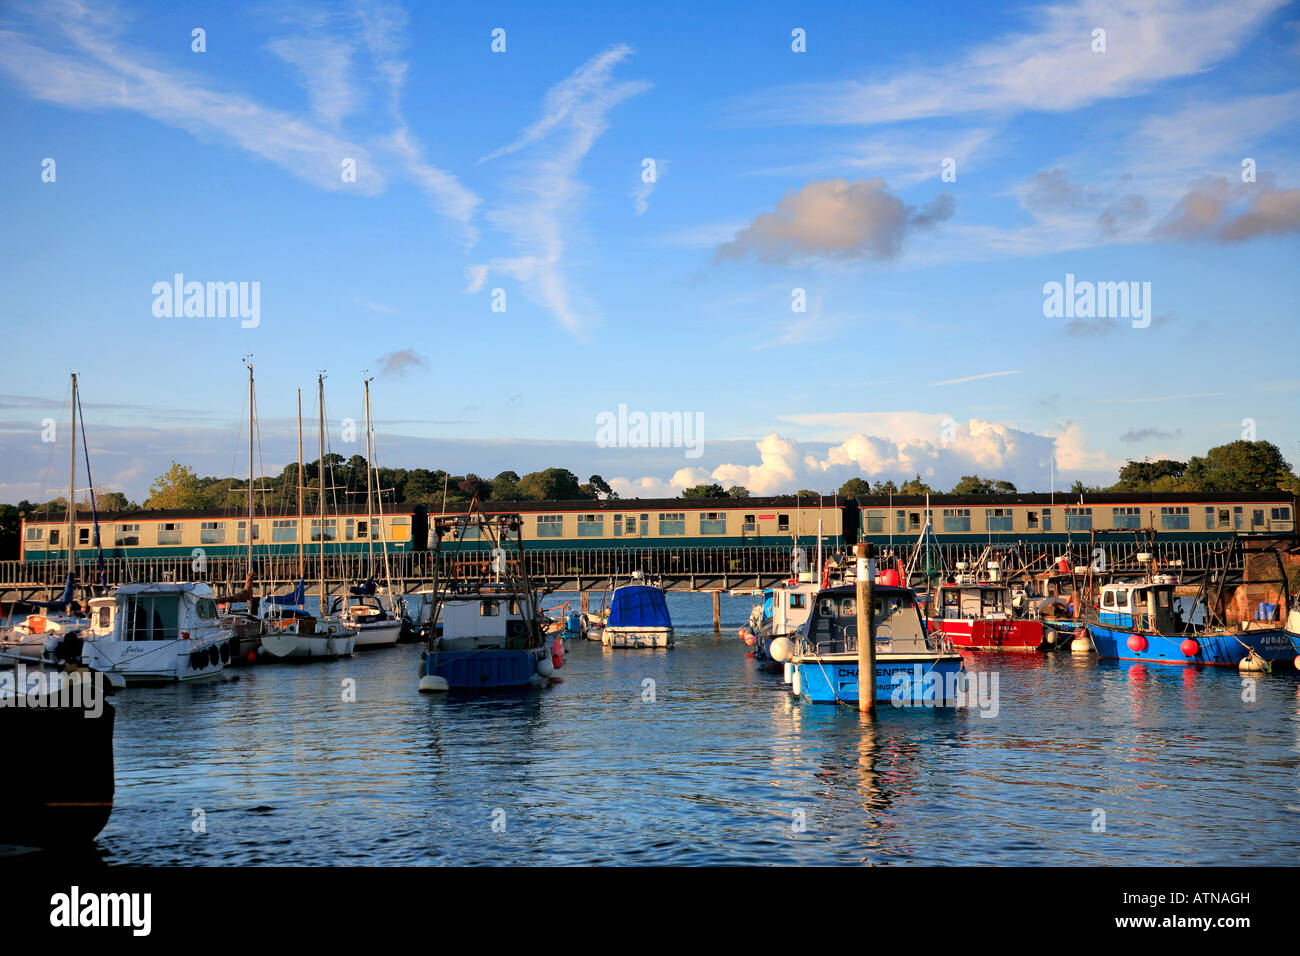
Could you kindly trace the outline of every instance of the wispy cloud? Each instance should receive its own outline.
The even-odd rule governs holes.
[[[929,387],[944,386],[965,383],[985,379],[1003,376],[1022,374],[1024,370],[1007,370],[1005,371],[983,373],[971,376],[929,383]]]
[[[577,177],[580,164],[607,126],[607,114],[618,104],[649,89],[649,82],[613,80],[613,69],[632,54],[630,46],[617,45],[597,55],[545,93],[541,116],[513,141],[481,158],[481,163],[522,152],[515,175],[506,182],[507,198],[487,214],[490,221],[513,240],[517,256],[491,260],[490,270],[512,276],[523,285],[527,295],[550,311],[567,331],[577,334],[593,322],[576,308],[562,263],[586,188]]]

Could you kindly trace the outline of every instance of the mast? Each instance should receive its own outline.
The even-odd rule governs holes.
[[[75,372],[71,374],[71,394],[72,398],[71,419],[71,436],[70,471],[68,501],[68,571],[70,579],[75,580],[75,545],[76,523],[75,493],[76,455],[76,430],[78,399],[78,378]]]
[[[297,510],[298,514],[297,528],[298,558],[298,566],[300,582],[305,576],[305,560],[304,553],[303,528],[305,517],[303,510],[303,443],[301,397],[300,387],[297,391],[298,434]]]
[[[367,578],[372,580],[374,575],[373,560],[373,537],[372,484],[371,478],[372,460],[372,433],[369,384],[372,379],[363,379],[366,438],[366,479],[367,507]]]
[[[367,508],[370,509],[370,480],[373,471],[375,485],[376,501],[379,518],[379,534],[384,566],[385,581],[390,600],[390,609],[396,605],[392,587],[391,572],[387,547],[386,533],[383,526],[384,516],[382,502],[382,487],[377,467],[373,464],[374,452],[374,441],[369,388],[370,379],[365,379],[365,405],[367,428]],[[367,534],[368,548],[374,536],[371,532]],[[368,529],[373,527],[373,516],[370,516]],[[381,607],[383,601],[377,601]]]
[[[324,408],[323,373],[318,373],[318,409],[319,413],[318,436],[319,513],[320,517],[319,536],[319,553],[320,559],[319,572],[321,617],[327,616],[327,602],[325,582],[324,549],[325,533],[324,456]]]
[[[248,450],[249,454],[248,524],[248,533],[247,537],[248,551],[248,574],[253,575],[254,551],[253,545],[254,535],[254,495],[253,491],[254,473],[254,439],[255,417],[254,382],[253,367],[250,362],[248,366],[249,378],[249,400],[250,422]]]

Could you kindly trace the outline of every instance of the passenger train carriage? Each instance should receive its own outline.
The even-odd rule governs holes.
[[[880,545],[909,546],[926,525],[925,496],[870,496],[852,500],[783,497],[738,499],[630,499],[566,501],[484,502],[485,511],[520,512],[525,518],[523,533],[531,551],[576,551],[617,548],[646,549],[755,546],[816,549],[819,522],[825,548],[848,547],[861,538]],[[1035,494],[991,496],[930,495],[928,508],[934,531],[942,544],[1062,543],[1088,539],[1092,531],[1127,534],[1153,527],[1162,541],[1204,541],[1225,539],[1242,532],[1291,533],[1295,532],[1295,497],[1287,492],[1176,494],[1100,493],[1082,496]],[[247,554],[248,519],[223,511],[142,511],[98,516],[105,558],[189,557],[199,548],[210,557],[237,557]],[[348,510],[324,520],[325,554],[359,554],[385,541],[391,554],[428,550],[430,521],[441,512],[435,506],[397,504],[381,516]],[[323,532],[319,517],[273,514],[253,520],[254,554],[294,556],[301,536],[308,556],[318,553]],[[59,513],[28,516],[22,526],[22,558],[26,561],[67,560],[66,517]],[[80,560],[93,560],[96,553],[89,513],[78,519],[77,549]],[[466,513],[467,502],[447,505],[448,518]],[[475,540],[462,540],[467,551],[486,545]]]

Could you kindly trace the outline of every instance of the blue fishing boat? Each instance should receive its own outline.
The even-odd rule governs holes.
[[[662,589],[658,583],[649,581],[639,571],[633,573],[630,583],[615,588],[611,598],[609,616],[602,633],[602,644],[611,647],[646,647],[653,648],[673,646],[673,626]]]
[[[520,532],[523,521],[518,514],[484,515],[476,504],[469,514],[455,519],[439,518],[432,528],[436,552],[442,551],[443,539],[450,536],[455,543],[466,540],[491,542],[491,561],[451,561],[453,577],[434,580],[434,603],[429,617],[433,624],[418,666],[420,692],[501,690],[545,686],[563,663],[563,640],[549,641],[544,633],[536,594],[528,581]],[[514,544],[515,556],[507,557],[507,546]]]
[[[1106,584],[1100,588],[1100,604],[1093,609],[1087,621],[1088,630],[1099,658],[1176,665],[1240,666],[1246,659],[1265,667],[1288,660],[1295,652],[1282,623],[1272,621],[1249,621],[1233,627],[1198,626],[1183,618],[1178,608],[1174,592],[1176,581],[1169,575],[1153,575],[1144,580]]]
[[[874,590],[874,613],[876,633],[875,678],[877,700],[898,706],[950,706],[962,702],[964,691],[964,661],[939,634],[929,635],[911,589],[897,586],[876,586]],[[790,681],[793,694],[814,703],[857,703],[859,694],[856,588],[853,584],[822,589],[817,595],[811,615],[794,642],[779,638],[770,646],[773,658],[790,664]]]

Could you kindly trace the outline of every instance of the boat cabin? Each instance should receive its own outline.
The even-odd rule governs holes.
[[[507,592],[486,592],[474,596],[458,595],[446,599],[442,604],[438,629],[441,635],[439,648],[444,651],[468,651],[488,648],[507,649],[521,649],[538,646],[537,623],[532,619],[529,603],[522,594]]]
[[[874,591],[874,612],[877,650],[881,652],[911,653],[929,651],[925,627],[913,592],[909,588],[877,586]],[[857,651],[857,599],[855,586],[843,586],[819,591],[806,628],[808,648],[818,654],[850,653]]]
[[[987,583],[942,584],[930,610],[932,616],[944,619],[964,619],[1005,620],[1013,617],[1011,590],[1007,585]]]
[[[1113,583],[1103,585],[1100,592],[1098,619],[1101,624],[1167,633],[1180,631],[1183,623],[1176,610],[1173,579],[1160,576],[1151,581]]]
[[[172,641],[187,638],[201,630],[220,629],[219,613],[210,588],[203,583],[151,583],[122,585],[111,598],[92,601],[92,633],[119,641],[133,642],[148,641]],[[101,602],[112,600],[114,606],[110,608]]]
[[[807,575],[808,580],[795,580],[764,590],[759,626],[772,635],[790,634],[807,621],[811,613],[819,588]]]

